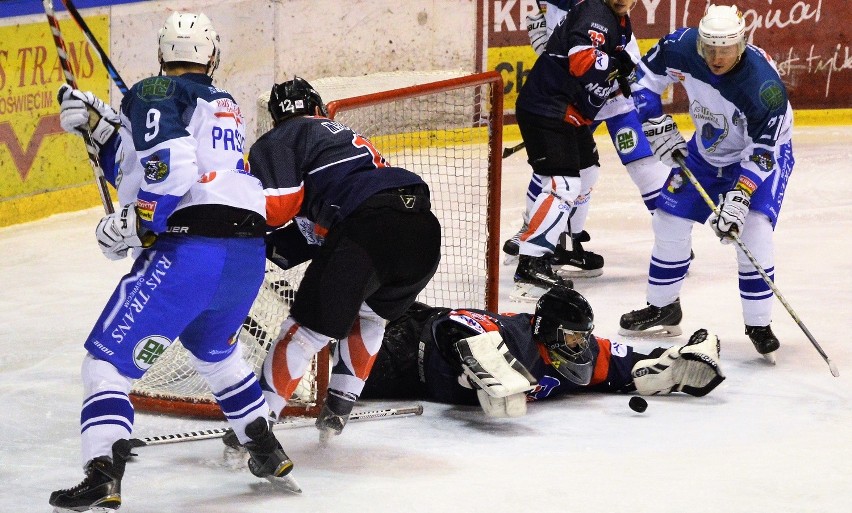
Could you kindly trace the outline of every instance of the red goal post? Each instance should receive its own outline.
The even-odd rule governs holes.
[[[417,299],[433,306],[481,308],[493,311],[498,310],[500,197],[503,114],[503,81],[496,71],[434,80],[437,72],[396,72],[353,77],[334,77],[310,81],[327,103],[330,118],[348,126],[369,139],[390,164],[420,174],[431,188],[433,210],[442,224],[442,260],[434,279]],[[130,396],[136,410],[208,418],[223,418],[208,388],[189,363],[186,351],[177,340],[133,387]],[[238,337],[243,355],[258,375],[267,350],[276,339],[307,264],[285,271],[267,261],[266,278]],[[315,358],[283,415],[316,416],[324,400],[329,376],[328,347]],[[266,108],[268,92],[258,99],[258,136],[272,128]]]

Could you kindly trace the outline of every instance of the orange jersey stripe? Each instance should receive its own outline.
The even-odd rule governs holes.
[[[589,384],[589,386],[598,384],[606,380],[609,372],[611,356],[611,342],[607,339],[595,337],[600,350],[596,360],[593,375]]]
[[[299,211],[304,198],[304,189],[300,187],[297,191],[286,194],[270,194],[270,190],[265,190],[266,198],[267,225],[274,227],[282,226],[295,217]]]
[[[569,58],[569,70],[570,74],[576,77],[580,77],[586,74],[586,72],[594,66],[597,56],[596,49],[589,47],[571,54]]]

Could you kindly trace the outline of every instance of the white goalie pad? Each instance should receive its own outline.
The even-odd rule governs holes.
[[[493,418],[519,417],[525,415],[527,410],[527,394],[523,392],[500,398],[490,396],[484,390],[477,390],[477,396],[481,406],[486,415]]]
[[[455,349],[460,357],[464,373],[475,387],[486,392],[490,397],[501,398],[531,390],[537,382],[529,373],[525,367],[512,356],[502,339],[500,332],[492,331],[458,341],[454,345]]]
[[[645,395],[655,395],[682,392],[695,396],[704,396],[718,386],[725,378],[719,366],[719,342],[717,337],[703,329],[695,332],[687,345],[669,348],[659,358],[642,360],[636,363],[631,371],[638,394]]]

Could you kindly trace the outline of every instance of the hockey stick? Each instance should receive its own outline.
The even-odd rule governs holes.
[[[82,133],[88,156],[88,160],[91,165],[104,209],[107,214],[115,213],[104,172],[99,161],[97,149],[92,141],[90,130],[86,126]],[[66,83],[77,90],[76,80],[71,67],[65,45],[56,16],[52,0],[43,0],[43,5],[51,30],[58,55],[65,77]]]
[[[839,372],[835,364],[829,359],[827,355],[805,325],[801,321],[798,316],[786,300],[772,280],[740,238],[738,233],[733,232],[730,236],[746,256],[768,286],[786,309],[796,323],[801,329],[820,355],[829,366],[831,373],[834,377],[839,377]],[[686,166],[684,157],[677,151],[673,153],[673,158],[680,167],[683,172],[715,215],[719,216],[720,212],[717,206],[712,200],[704,188],[697,180],[690,170]]]
[[[231,428],[217,428],[205,430],[170,434],[141,438],[133,438],[129,440],[133,448],[182,442],[221,438]],[[412,415],[422,415],[424,406],[418,404],[413,406],[397,408],[392,408],[354,412],[350,416],[349,421],[360,421],[373,420]],[[295,417],[273,423],[273,429],[287,429],[311,426],[315,425],[315,418]]]
[[[512,155],[521,149],[525,148],[525,144],[526,143],[522,142],[514,146],[505,148],[502,153],[502,158],[504,159]]]
[[[122,79],[107,55],[94,36],[91,30],[71,0],[61,0],[66,9],[82,31],[89,43],[95,50],[111,78],[123,95],[127,93],[129,89],[126,84]]]

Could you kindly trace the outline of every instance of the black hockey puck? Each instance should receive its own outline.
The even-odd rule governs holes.
[[[647,410],[648,405],[646,400],[637,396],[633,396],[629,401],[629,406],[633,411],[641,413]]]

